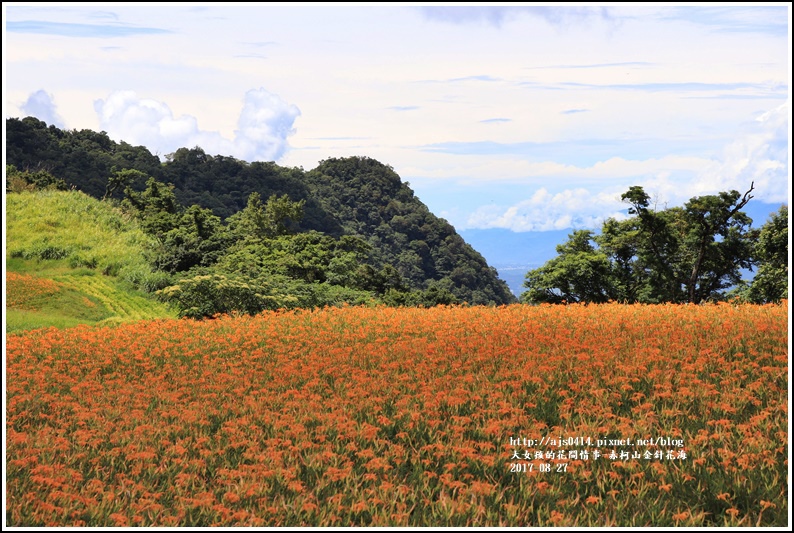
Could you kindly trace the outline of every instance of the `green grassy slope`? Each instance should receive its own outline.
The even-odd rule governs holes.
[[[113,206],[90,197],[79,191],[37,191],[7,195],[6,254],[6,332],[52,326],[67,327],[79,324],[104,324],[176,316],[173,311],[144,291],[163,284],[162,275],[151,271],[144,257],[144,248],[151,241],[133,222],[127,219]]]

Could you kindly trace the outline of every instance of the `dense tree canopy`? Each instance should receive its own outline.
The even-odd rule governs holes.
[[[26,190],[36,190],[40,189],[59,190],[67,190],[68,188],[65,182],[61,179],[55,177],[47,171],[43,170],[29,171],[31,170],[19,171],[14,165],[6,165],[6,192],[20,192]]]
[[[757,232],[750,228],[752,221],[741,209],[752,199],[753,184],[744,194],[734,191],[692,198],[682,206],[658,211],[650,209],[650,199],[641,187],[631,187],[621,198],[631,206],[629,212],[633,217],[623,221],[605,220],[600,235],[584,230],[573,232],[567,242],[557,247],[558,256],[539,268],[527,272],[522,301],[530,303],[595,302],[613,301],[651,303],[695,303],[724,299],[726,289],[741,283],[741,270],[759,264],[759,275],[749,293],[753,301],[773,301],[782,297],[787,281],[787,214],[778,215],[763,228],[761,241],[756,245]]]
[[[757,272],[753,280],[749,285],[746,297],[748,301],[759,303],[775,302],[788,298],[789,274],[788,223],[788,206],[781,206],[777,212],[772,214],[768,222],[761,227],[756,245],[754,250],[757,267]]]
[[[571,234],[568,241],[556,247],[558,256],[546,263],[543,267],[528,272],[525,285],[530,289],[522,295],[525,301],[550,303],[605,302],[615,297],[617,293],[611,270],[609,258],[591,244],[593,233],[587,230],[579,230]]]
[[[411,288],[417,290],[435,289],[447,291],[458,300],[476,304],[507,303],[515,300],[505,283],[498,279],[495,269],[489,267],[483,257],[464,241],[451,225],[443,219],[435,217],[424,204],[417,199],[408,184],[402,182],[392,168],[373,159],[364,157],[337,158],[323,160],[318,167],[306,174],[306,182],[324,210],[340,220],[346,233],[366,239],[373,249],[372,257],[376,263],[393,265]]]

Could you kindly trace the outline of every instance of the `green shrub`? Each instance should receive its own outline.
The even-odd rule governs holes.
[[[148,293],[154,293],[173,284],[173,279],[171,275],[165,272],[159,271],[152,271],[148,266],[142,265],[128,265],[119,270],[118,277],[131,285],[135,288]]]
[[[223,314],[243,313],[256,314],[264,310],[293,307],[297,300],[294,296],[274,293],[273,287],[264,282],[216,274],[201,274],[190,278],[182,279],[176,284],[157,291],[158,295],[165,301],[174,303],[177,307],[180,316],[197,319]]]

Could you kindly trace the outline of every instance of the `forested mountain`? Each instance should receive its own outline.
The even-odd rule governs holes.
[[[512,295],[504,282],[498,280],[496,270],[489,267],[483,257],[464,241],[450,224],[432,214],[390,167],[368,158],[353,157],[342,159],[329,159],[321,162],[319,166],[305,175],[306,182],[324,210],[340,221],[346,234],[365,236],[367,241],[377,252],[380,262],[395,266],[412,287],[435,287],[448,290],[461,299],[476,303],[512,301]],[[460,291],[464,287],[470,289],[471,293]]]
[[[365,156],[326,160],[313,170],[283,167],[271,162],[244,162],[231,157],[207,155],[200,147],[179,149],[162,161],[144,147],[114,142],[103,132],[61,130],[32,117],[7,119],[6,162],[29,176],[41,171],[94,197],[122,201],[160,241],[160,249],[153,253],[155,267],[190,280],[197,275],[245,276],[241,282],[286,279],[312,285],[323,284],[373,293],[388,303],[423,304],[458,302],[502,304],[516,301],[494,269],[447,222],[434,216],[390,167]],[[268,216],[284,216],[289,224],[277,230],[261,221]],[[249,238],[252,227],[258,230],[259,240]],[[169,205],[172,194],[176,205]]]

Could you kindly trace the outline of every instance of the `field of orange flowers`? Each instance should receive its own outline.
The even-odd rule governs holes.
[[[205,321],[161,320],[104,328],[81,326],[7,336],[7,526],[227,525],[290,526],[634,526],[782,526],[788,518],[788,315],[787,306],[630,306],[612,305],[404,308],[348,308],[267,314]]]
[[[54,295],[61,290],[61,285],[50,279],[10,271],[6,273],[6,288],[7,306],[23,309],[35,309],[35,303],[41,299]]]

